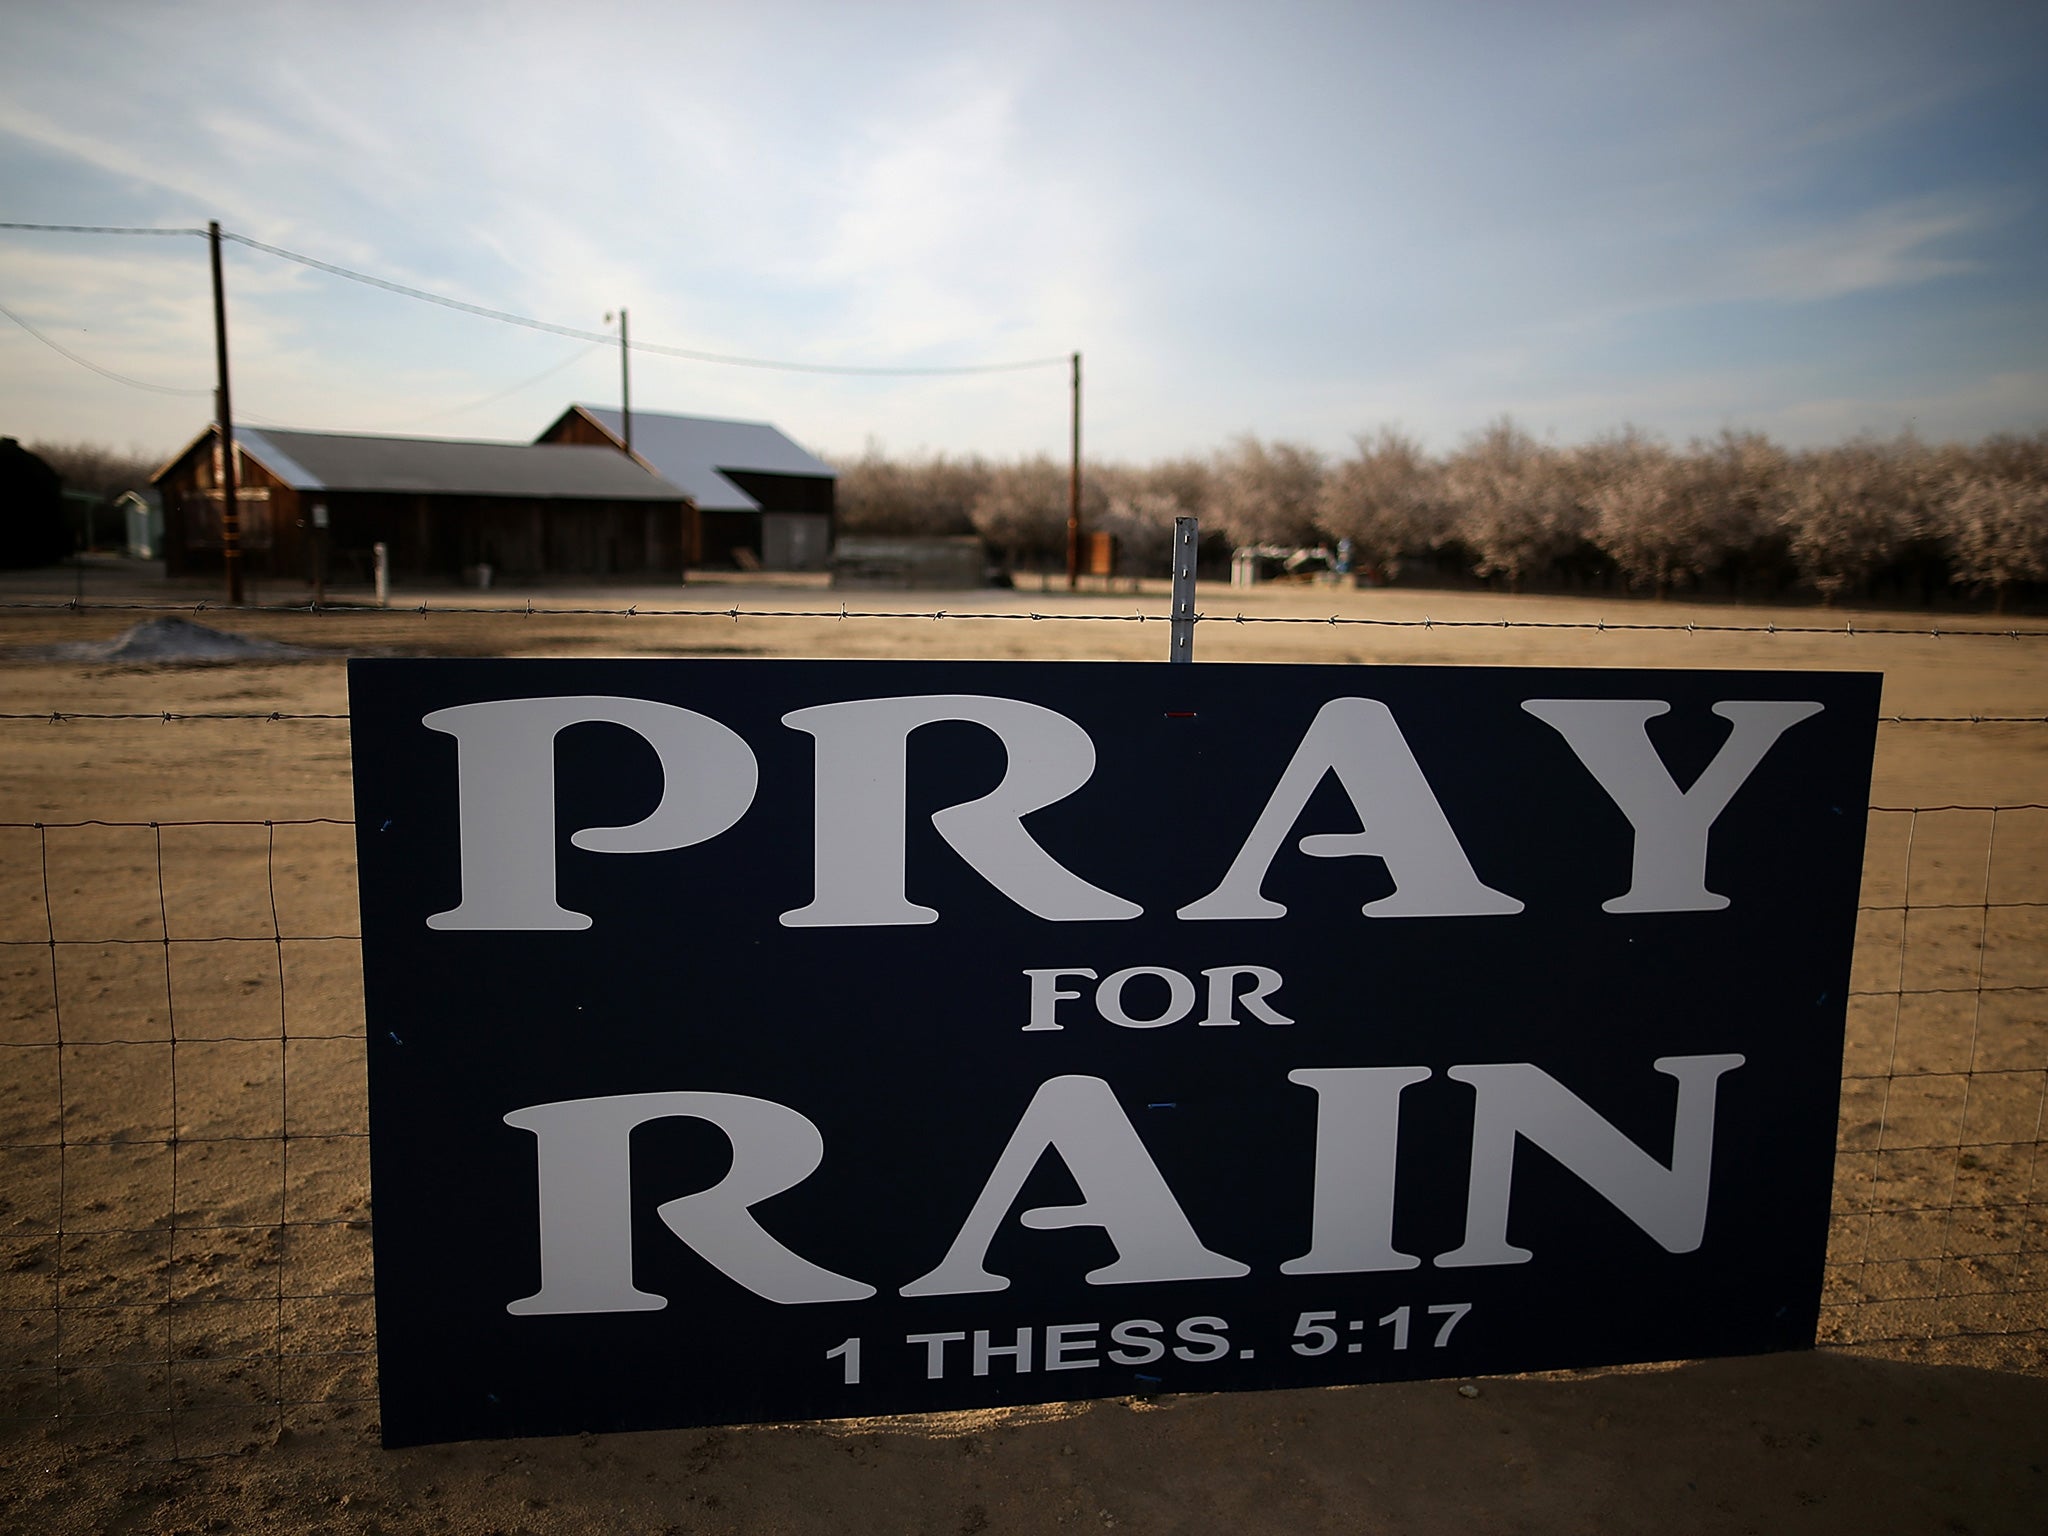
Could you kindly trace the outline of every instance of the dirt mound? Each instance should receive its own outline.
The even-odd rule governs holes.
[[[48,654],[57,659],[134,664],[181,664],[270,661],[309,657],[320,653],[270,640],[221,631],[183,617],[164,617],[140,622],[112,640],[68,643],[50,648]]]

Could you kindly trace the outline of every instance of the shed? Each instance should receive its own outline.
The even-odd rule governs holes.
[[[147,560],[160,557],[163,545],[163,525],[162,498],[155,489],[142,490],[130,489],[123,492],[113,500],[123,517],[123,549],[132,558]]]
[[[692,562],[710,565],[751,564],[774,570],[824,570],[833,543],[835,470],[769,423],[636,411],[631,414],[631,457],[680,489],[697,509],[701,543]],[[626,451],[626,422],[622,411],[579,403],[571,406],[536,440],[543,443],[595,444]]]
[[[367,575],[373,545],[386,544],[394,574],[453,578],[482,565],[506,575],[681,575],[693,539],[690,510],[680,489],[615,452],[593,447],[400,437],[237,427],[237,497],[246,570],[258,574],[311,577],[318,552],[316,528],[324,508],[329,573]],[[221,470],[218,427],[209,427],[152,478],[163,495],[167,570],[172,576],[221,569]]]
[[[65,521],[65,507],[60,476],[43,458],[24,447],[13,436],[0,436],[0,569],[30,567],[56,563],[72,552],[73,542]]]

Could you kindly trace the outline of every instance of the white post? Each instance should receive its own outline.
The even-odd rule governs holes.
[[[380,541],[373,545],[375,597],[376,603],[381,607],[388,606],[389,584],[389,566],[388,545]]]

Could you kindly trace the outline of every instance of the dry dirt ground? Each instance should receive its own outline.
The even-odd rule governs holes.
[[[352,845],[350,818],[347,726],[344,715],[343,653],[1163,659],[1164,593],[844,595],[802,582],[428,594],[426,613],[195,615],[216,628],[308,650],[206,665],[95,658],[90,650],[151,615],[106,605],[210,596],[98,572],[84,611],[0,606],[0,716],[0,772],[0,827],[0,1528],[28,1531],[872,1532],[1141,1531],[2048,1531],[2048,1365],[2042,1109],[2048,1062],[2048,810],[1907,809],[2033,805],[2048,799],[2048,724],[1888,722],[1879,735],[1872,825],[1850,1022],[1824,1349],[1810,1354],[1482,1381],[1470,1397],[1448,1383],[1134,1400],[907,1419],[380,1450],[377,1446]],[[1887,716],[2048,717],[2048,623],[1920,615],[1308,588],[1205,589],[1199,661],[1809,667],[1883,671]],[[68,589],[30,576],[0,585],[0,604],[62,602]],[[1720,632],[1772,624],[1827,634]],[[1952,631],[2030,629],[2021,639]]]

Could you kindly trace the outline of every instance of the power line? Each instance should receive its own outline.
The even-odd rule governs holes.
[[[482,407],[526,390],[592,354],[596,344],[580,346],[578,351],[556,362],[529,378],[485,397],[418,415],[411,419],[417,422],[431,421]]]
[[[205,236],[208,231],[198,228],[168,227],[133,227],[69,225],[16,222],[0,222],[0,229],[45,232],[115,235],[166,236]]]
[[[781,371],[860,376],[943,376],[999,373],[1069,365],[1070,355],[988,364],[941,366],[878,366],[821,364],[738,356],[636,341],[626,344],[631,350],[688,360]],[[470,303],[358,271],[225,230],[222,238],[332,275],[483,318],[586,341],[618,344],[617,338],[606,333],[562,325]]]
[[[997,363],[942,366],[895,366],[823,364],[732,355],[632,340],[629,350],[693,361],[770,370],[832,375],[893,377],[956,376],[1010,372],[1069,365],[1070,355]],[[566,326],[463,301],[272,245],[233,231],[223,230],[221,238],[334,276],[482,318],[585,341],[615,345],[619,339],[607,333]],[[0,230],[116,235],[207,236],[208,230],[195,228],[66,225],[0,221]]]
[[[160,385],[132,378],[101,366],[69,350],[39,330],[24,318],[0,304],[0,316],[4,316],[39,341],[68,360],[113,381],[135,388],[166,395],[188,397],[203,397],[210,393],[207,389]]]

